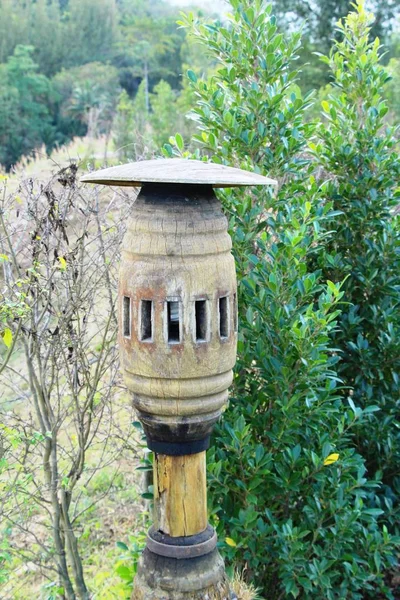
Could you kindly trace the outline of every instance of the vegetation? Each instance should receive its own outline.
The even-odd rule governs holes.
[[[307,3],[288,0],[230,0],[232,16],[222,23],[195,8],[176,23],[176,10],[163,1],[109,0],[1,0],[0,162],[7,171],[45,145],[48,150],[84,135],[95,164],[142,159],[160,153],[205,159],[263,173],[278,179],[278,190],[219,191],[230,225],[239,283],[239,333],[238,362],[229,407],[217,429],[209,455],[210,517],[223,541],[223,552],[235,586],[243,587],[243,580],[258,587],[260,598],[315,600],[398,598],[400,436],[398,427],[400,355],[398,185],[400,163],[398,157],[398,40],[391,32],[396,5],[389,0],[377,4],[375,22],[360,0],[352,8],[347,0],[311,15]],[[48,600],[127,599],[143,545],[148,513],[139,503],[152,497],[132,469],[149,470],[151,461],[139,455],[140,438],[131,424],[129,401],[120,389],[115,351],[115,296],[119,245],[129,204],[125,193],[79,187],[74,162],[44,183],[1,175],[0,240],[1,285],[0,420],[0,581],[9,597],[22,600],[30,594]],[[19,569],[26,571],[26,586],[17,591]],[[391,50],[385,59],[377,33]],[[299,21],[311,17],[301,32]],[[249,599],[257,595],[249,586]]]
[[[0,163],[8,170],[24,156],[30,156],[43,145],[49,152],[56,146],[68,142],[75,136],[106,134],[110,131],[116,112],[118,97],[124,89],[132,100],[144,80],[146,115],[150,110],[150,93],[162,78],[173,87],[177,96],[182,70],[181,50],[185,36],[178,31],[176,24],[178,12],[162,0],[157,0],[149,6],[138,0],[111,1],[107,0],[69,0],[65,2],[41,0],[1,0],[0,37],[1,109],[3,113],[0,128]]]
[[[154,144],[149,143],[149,136],[129,154],[125,154],[126,141],[115,134],[115,160],[138,156],[143,149],[148,154],[155,153],[166,136],[157,137],[161,119],[167,136],[180,129],[189,143],[193,129],[182,124],[182,116],[187,108],[187,84],[182,79],[185,64],[201,75],[208,74],[215,60],[189,43],[185,30],[176,25],[180,11],[166,0],[52,0],[0,0],[0,71],[1,81],[0,164],[8,171],[23,157],[31,157],[42,147],[49,153],[56,147],[68,143],[76,136],[92,136],[103,135],[111,139],[111,130],[119,128],[124,121],[128,101],[134,105],[139,89],[143,95],[145,119]],[[304,91],[323,86],[329,81],[329,75],[315,55],[315,51],[328,51],[336,21],[350,10],[351,0],[331,1],[317,4],[317,12],[307,3],[294,0],[273,0],[274,11],[280,18],[276,25],[283,31],[288,27],[299,29],[303,21],[307,18],[302,45],[298,49],[303,65],[299,83]],[[398,14],[398,4],[392,0],[381,0],[376,5],[377,17],[373,28],[390,46],[391,70],[395,69],[400,52],[396,37],[390,37],[394,17]],[[160,104],[151,102],[152,94],[161,93],[160,99],[166,102],[165,90],[155,91],[162,81],[170,85],[169,96],[177,101],[177,111],[167,115]],[[194,0],[194,14],[202,14],[201,3]],[[397,95],[389,93],[394,108],[397,102]]]
[[[350,404],[371,411],[368,419],[357,427],[355,444],[365,458],[369,476],[383,478],[381,505],[392,524],[398,523],[400,483],[400,433],[398,419],[400,404],[399,372],[400,368],[400,319],[399,302],[400,280],[400,237],[397,218],[391,214],[399,202],[399,187],[400,165],[397,140],[398,129],[384,123],[389,108],[383,98],[383,90],[389,76],[381,64],[379,40],[369,41],[369,32],[374,18],[359,4],[357,13],[353,13],[339,27],[343,40],[336,43],[329,57],[323,57],[333,74],[332,92],[322,104],[325,123],[318,127],[315,143],[310,144],[317,162],[330,176],[323,190],[323,201],[332,202],[337,215],[331,226],[336,234],[328,239],[319,263],[324,277],[342,283],[344,305],[332,340],[340,354],[338,373],[348,391]]]
[[[12,460],[2,484],[2,519],[33,542],[37,547],[21,550],[26,560],[33,560],[41,568],[54,570],[58,590],[63,590],[67,600],[89,598],[76,531],[80,519],[92,504],[82,498],[98,469],[121,455],[129,442],[129,435],[122,436],[117,418],[116,378],[118,374],[115,341],[117,322],[114,304],[117,286],[112,262],[118,257],[121,229],[108,223],[109,215],[100,210],[98,196],[94,193],[79,200],[75,179],[77,167],[73,166],[59,172],[56,180],[35,191],[32,186],[22,187],[18,198],[23,207],[14,218],[16,197],[11,196],[1,207],[2,253],[9,256],[4,271],[7,296],[12,299],[25,273],[24,283],[26,311],[19,332],[18,370],[11,359],[3,373],[2,388],[11,392],[10,402],[24,401],[29,409],[26,413],[4,414],[5,448]],[[97,461],[86,457],[97,445],[102,446]],[[39,534],[41,527],[53,533],[44,539]],[[43,556],[55,556],[52,568]],[[39,506],[41,510],[41,524],[35,519]],[[72,211],[79,209],[79,219]]]
[[[379,63],[378,42],[367,41],[371,17],[360,4],[340,27],[342,35],[328,59],[338,80],[330,104],[323,102],[325,123],[316,129],[304,119],[310,99],[295,86],[298,74],[293,64],[300,44],[299,34],[282,37],[266,3],[231,1],[235,13],[227,29],[209,27],[189,16],[183,23],[197,40],[213,51],[218,64],[216,76],[205,82],[189,72],[198,101],[193,111],[201,132],[195,138],[214,160],[275,176],[281,182],[276,197],[263,192],[243,198],[243,193],[226,192],[222,198],[230,217],[239,277],[241,333],[237,371],[231,405],[217,433],[215,450],[211,451],[211,510],[221,531],[227,533],[227,552],[233,564],[243,567],[250,581],[257,581],[268,598],[359,598],[394,597],[382,573],[396,566],[396,539],[387,532],[395,525],[397,440],[398,384],[398,238],[389,210],[396,200],[398,166],[393,129],[380,133],[387,109],[380,93],[387,76]],[[179,138],[165,153],[179,153]],[[307,144],[313,148],[314,159],[306,154]],[[316,134],[324,140],[317,145],[311,141]],[[320,164],[328,180],[318,178]],[[389,475],[381,481],[383,470]]]

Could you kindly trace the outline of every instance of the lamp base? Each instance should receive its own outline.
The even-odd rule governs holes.
[[[146,548],[140,560],[132,594],[131,600],[233,600],[229,587],[228,581],[225,574],[224,563],[217,549],[210,553],[200,557],[185,559],[179,559],[160,556],[150,551]]]

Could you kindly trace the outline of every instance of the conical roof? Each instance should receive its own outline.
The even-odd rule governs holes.
[[[222,165],[195,160],[174,158],[170,159],[157,159],[131,163],[100,170],[84,175],[80,180],[85,183],[94,183],[106,185],[139,187],[146,183],[210,185],[215,188],[265,185],[277,185],[276,181],[267,177],[251,172]]]

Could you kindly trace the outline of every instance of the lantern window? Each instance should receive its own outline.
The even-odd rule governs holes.
[[[179,343],[181,340],[181,303],[178,301],[167,301],[167,335],[169,343]]]
[[[123,306],[122,315],[123,329],[123,333],[124,337],[131,337],[131,300],[129,296],[123,296]]]
[[[195,301],[195,326],[196,342],[203,342],[207,341],[208,337],[208,329],[207,306],[207,301],[203,299]]]
[[[140,337],[141,341],[148,342],[153,342],[153,301],[149,300],[141,300],[140,311]]]
[[[219,310],[219,332],[221,338],[229,338],[229,313],[228,296],[224,296],[219,298],[219,302],[218,306]]]

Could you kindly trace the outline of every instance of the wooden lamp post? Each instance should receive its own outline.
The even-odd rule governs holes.
[[[236,357],[237,333],[237,304],[235,268],[227,222],[212,188],[258,185],[275,185],[275,181],[253,173],[220,165],[180,159],[160,159],[113,167],[85,175],[81,181],[106,185],[142,187],[134,204],[123,243],[119,293],[119,341],[123,374],[145,432],[148,446],[154,453],[154,524],[148,534],[147,545],[140,562],[132,596],[132,600],[227,600],[231,598],[223,561],[216,548],[217,540],[214,529],[208,524],[206,490],[206,454],[212,429],[226,403]]]

